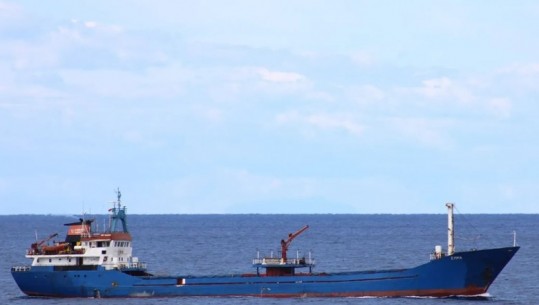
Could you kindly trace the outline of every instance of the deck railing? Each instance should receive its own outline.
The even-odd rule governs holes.
[[[290,258],[285,260],[281,258],[274,258],[268,257],[270,258],[257,258],[253,259],[253,264],[256,265],[284,265],[288,264],[297,265],[313,265],[315,264],[315,260],[310,258]]]
[[[145,269],[147,268],[147,264],[143,262],[134,262],[130,263],[123,263],[120,265],[120,269]]]
[[[31,269],[31,267],[29,266],[15,266],[10,269],[14,272],[23,272],[30,271]]]

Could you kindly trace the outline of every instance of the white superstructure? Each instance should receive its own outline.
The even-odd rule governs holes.
[[[50,245],[46,244],[58,234],[53,234],[48,238],[39,242],[33,243],[31,247],[27,252],[26,258],[32,259],[32,266],[52,266],[65,269],[69,269],[70,266],[81,268],[86,266],[90,269],[101,266],[107,269],[116,269],[145,268],[144,264],[140,263],[137,257],[132,257],[132,239],[127,227],[125,208],[121,206],[120,201],[121,194],[118,190],[118,199],[113,208],[109,210],[111,212],[109,228],[104,232],[93,232],[91,228],[92,220],[85,220],[81,219],[77,222],[65,225],[69,227],[65,241],[61,242],[54,242]]]

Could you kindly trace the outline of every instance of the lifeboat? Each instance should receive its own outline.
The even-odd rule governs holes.
[[[43,253],[52,255],[53,254],[57,254],[65,252],[69,249],[69,243],[61,243],[50,246],[43,246],[42,249]]]

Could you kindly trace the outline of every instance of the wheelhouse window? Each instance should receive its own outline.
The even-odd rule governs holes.
[[[110,242],[108,241],[98,241],[97,243],[97,247],[108,247],[110,246]]]

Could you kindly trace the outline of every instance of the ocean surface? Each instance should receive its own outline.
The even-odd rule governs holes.
[[[259,250],[261,254],[278,253],[280,240],[306,225],[311,227],[293,241],[289,251],[289,257],[295,256],[298,250],[302,256],[310,251],[317,264],[314,270],[319,272],[346,271],[412,267],[428,261],[435,245],[447,246],[447,215],[262,215],[128,215],[129,229],[133,236],[134,254],[147,263],[149,270],[155,274],[191,275],[210,275],[255,272],[250,263]],[[247,297],[222,298],[194,297],[135,299],[64,299],[32,298],[24,296],[11,277],[10,268],[15,265],[27,265],[30,261],[24,257],[25,251],[35,239],[36,231],[40,239],[57,232],[64,239],[66,228],[62,224],[78,220],[75,216],[30,215],[0,216],[0,255],[0,304],[66,304],[248,304],[280,305],[299,304],[383,304],[453,304],[457,305],[480,304],[539,304],[539,215],[466,215],[456,214],[456,250],[462,250],[511,246],[516,232],[516,241],[521,249],[492,285],[487,295],[479,298],[306,298],[274,299]],[[98,215],[94,218],[101,229],[107,221],[107,215]]]

